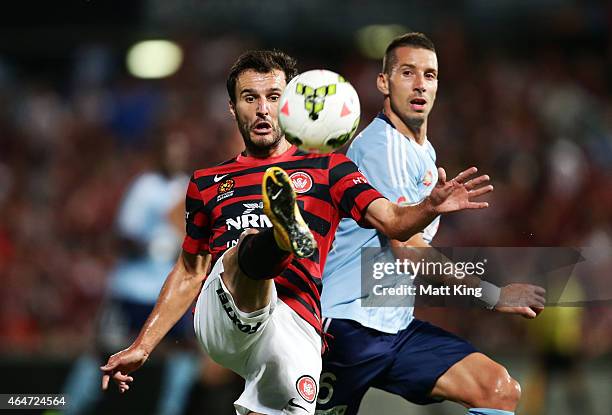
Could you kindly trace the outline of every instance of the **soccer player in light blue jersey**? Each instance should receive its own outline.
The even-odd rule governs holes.
[[[439,216],[422,232],[405,242],[390,240],[375,230],[362,228],[349,219],[342,220],[324,272],[322,302],[325,329],[331,336],[330,351],[324,358],[317,414],[356,415],[365,392],[372,386],[399,395],[416,404],[426,404],[447,400],[460,403],[473,415],[512,415],[520,397],[520,387],[503,366],[481,353],[466,341],[437,327],[413,317],[413,297],[400,307],[365,307],[361,291],[361,247],[428,247],[437,230],[440,220]],[[377,86],[384,96],[383,110],[352,143],[347,154],[358,166],[373,186],[390,200],[410,204],[417,203],[427,197],[438,179],[435,151],[427,136],[427,119],[435,101],[438,83],[438,64],[434,45],[424,34],[408,33],[393,40],[387,48]],[[462,279],[462,284],[483,289],[483,297],[488,307],[500,312],[512,313],[534,318],[544,305],[544,289],[529,284],[513,284],[500,288],[474,277]]]

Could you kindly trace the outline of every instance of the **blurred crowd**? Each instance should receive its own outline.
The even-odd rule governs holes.
[[[118,205],[131,180],[154,163],[152,143],[159,137],[180,137],[190,143],[190,169],[207,167],[231,157],[242,149],[242,140],[228,111],[225,78],[232,61],[246,48],[271,46],[232,36],[203,39],[182,39],[186,59],[177,75],[158,81],[135,80],[123,72],[121,60],[109,48],[99,44],[86,45],[74,54],[70,73],[60,80],[23,75],[0,60],[0,284],[0,355],[75,355],[91,337],[96,313],[105,293],[108,272],[118,258],[120,246],[114,231]],[[488,211],[464,213],[443,218],[436,246],[594,246],[608,253],[601,271],[612,269],[612,92],[609,50],[602,54],[533,47],[523,53],[475,48],[461,31],[450,29],[431,34],[437,46],[440,65],[439,95],[430,119],[429,138],[437,149],[438,161],[451,175],[472,164],[491,176],[496,189]],[[472,310],[468,314],[426,309],[418,312],[475,341],[486,338],[482,347],[502,350],[529,336],[523,321],[505,318]],[[348,53],[339,61],[329,57],[320,60],[291,51],[301,63],[301,70],[324,66],[342,73],[359,91],[362,108],[361,129],[380,110],[381,98],[374,84],[381,63]],[[611,352],[612,312],[609,303],[584,307],[581,317],[581,347],[595,355]],[[602,271],[602,285],[609,277]]]

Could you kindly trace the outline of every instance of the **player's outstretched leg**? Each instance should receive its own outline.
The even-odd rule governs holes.
[[[472,353],[458,362],[439,378],[434,387],[431,395],[461,403],[468,408],[468,415],[513,415],[520,397],[520,386],[517,381],[510,377],[506,369],[482,353]]]
[[[293,253],[298,257],[303,258],[311,256],[315,251],[317,244],[310,230],[301,215],[297,204],[296,195],[289,177],[285,171],[275,166],[267,169],[264,176],[262,186],[262,195],[264,206],[264,211],[274,226],[274,235],[280,248]]]

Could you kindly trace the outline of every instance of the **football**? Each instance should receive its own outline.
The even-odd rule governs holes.
[[[350,83],[337,73],[327,70],[312,70],[300,74],[290,81],[281,97],[279,105],[279,121],[287,139],[305,151],[324,153],[331,152],[345,144],[354,134],[357,129],[360,118],[360,105],[357,93]]]

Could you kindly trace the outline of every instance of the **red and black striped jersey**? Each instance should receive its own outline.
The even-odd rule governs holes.
[[[374,200],[383,196],[370,185],[354,163],[342,154],[315,154],[303,152],[294,146],[277,157],[262,159],[240,155],[217,166],[196,171],[191,178],[186,197],[186,234],[182,249],[191,254],[211,253],[213,263],[228,249],[237,244],[240,235],[246,228],[263,228],[273,226],[263,212],[262,185],[263,174],[269,166],[278,166],[288,173],[296,190],[299,209],[318,243],[318,250],[309,258],[293,258],[288,267],[274,279],[278,297],[321,333],[320,297],[322,286],[321,280],[325,261],[340,219],[350,217],[361,223],[368,205]]]

